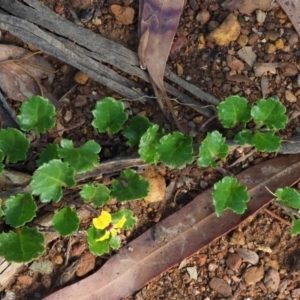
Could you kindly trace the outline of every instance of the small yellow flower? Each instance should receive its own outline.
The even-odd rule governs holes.
[[[100,238],[96,240],[99,241],[103,241],[110,238],[110,236],[114,237],[118,232],[119,234],[120,229],[123,228],[124,224],[126,220],[125,216],[122,217],[120,221],[116,223],[112,223],[112,219],[111,214],[105,211],[102,211],[99,217],[93,219],[93,223],[95,227],[96,228],[101,230],[105,229],[105,234]]]

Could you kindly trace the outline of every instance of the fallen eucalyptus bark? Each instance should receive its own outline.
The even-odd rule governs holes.
[[[24,1],[33,7],[27,6],[15,0],[1,0],[0,4],[0,8],[13,16],[4,13],[0,13],[0,28],[8,31],[25,42],[34,46],[48,54],[61,60],[88,74],[92,79],[110,88],[126,98],[135,99],[139,99],[148,96],[138,88],[137,83],[129,79],[124,78],[110,68],[102,64],[102,62],[112,65],[129,74],[149,82],[148,76],[139,66],[139,61],[136,53],[124,47],[86,29],[76,25],[56,14],[48,8],[35,0],[28,0]],[[204,101],[215,104],[219,102],[215,97],[188,83],[172,72],[168,71],[164,75],[169,79]],[[190,106],[195,110],[208,117],[212,115],[212,110],[181,92],[169,84],[165,84],[167,91],[172,95],[180,102]],[[44,30],[36,26],[37,25],[47,29]]]

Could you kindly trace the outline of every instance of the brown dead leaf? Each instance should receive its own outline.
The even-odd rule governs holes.
[[[160,92],[161,93],[179,129],[183,131],[182,127],[175,116],[172,105],[166,91],[163,80],[167,61],[172,45],[178,26],[180,17],[183,9],[184,0],[174,0],[170,1],[166,0],[145,0],[140,2],[140,40],[138,53],[142,68],[147,68],[154,91],[159,101],[161,98]],[[164,111],[162,103],[159,103],[163,111]]]
[[[298,181],[300,177],[300,154],[279,157],[272,159],[248,169],[236,176],[239,182],[247,186],[251,199],[247,204],[248,208],[243,215],[234,214],[231,210],[226,210],[220,217],[216,216],[212,200],[212,189],[209,189],[197,196],[194,200],[177,212],[151,228],[136,239],[121,249],[116,255],[112,256],[100,270],[83,280],[65,288],[43,299],[46,300],[60,300],[64,299],[91,300],[102,298],[112,300],[118,300],[133,294],[150,280],[193,254],[236,227],[242,222],[272,201],[272,195],[266,190],[265,186],[273,191],[280,187],[289,186]],[[156,239],[156,232],[164,235],[163,239]]]
[[[52,83],[54,76],[54,69],[41,55],[33,55],[33,52],[32,52],[20,47],[9,45],[0,44],[0,87],[8,98],[19,101],[23,101],[32,96],[44,93],[40,89],[39,85],[42,77],[47,76],[49,82]]]
[[[244,82],[244,83],[248,83],[252,85],[255,85],[259,90],[260,88],[257,84],[257,83],[253,81],[248,77],[245,75],[238,74],[234,75],[229,75],[227,72],[226,74],[226,79],[229,81],[231,81],[239,83]]]
[[[262,76],[261,79],[261,88],[262,98],[266,98],[267,93],[269,84],[269,81],[267,76]]]
[[[276,74],[276,67],[277,69],[280,65],[280,63],[254,63],[253,68],[256,77],[262,77],[260,76],[265,75],[269,72],[273,74]]]

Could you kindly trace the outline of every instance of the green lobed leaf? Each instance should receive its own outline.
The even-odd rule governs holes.
[[[121,101],[117,101],[111,97],[103,98],[101,102],[97,102],[96,107],[92,112],[94,119],[92,125],[97,128],[100,133],[106,132],[110,134],[116,133],[120,130],[122,126],[128,118],[128,116],[125,111],[123,103]]]
[[[45,250],[44,244],[45,238],[42,233],[38,232],[37,228],[28,228],[26,226],[20,229],[16,229],[16,232],[10,231],[7,233],[0,233],[0,256],[4,257],[7,262],[14,262],[18,263],[25,262],[30,262],[35,259],[39,257]]]
[[[292,236],[296,236],[296,235],[300,234],[300,220],[295,219],[292,215],[292,223],[291,234]]]
[[[113,249],[115,249],[115,250],[120,248],[121,246],[121,239],[119,235],[117,235],[115,236],[110,239],[109,240],[108,242],[110,247]]]
[[[10,225],[14,227],[19,227],[32,220],[36,215],[37,206],[31,194],[17,194],[16,196],[12,196],[8,198],[5,202],[5,208],[4,212],[5,216],[5,223]]]
[[[74,169],[70,168],[68,164],[60,161],[61,160],[52,160],[48,163],[45,163],[36,170],[33,175],[30,185],[32,189],[32,193],[39,196],[41,202],[49,202],[52,200],[57,203],[62,197],[62,187],[73,187],[76,183],[74,177]]]
[[[258,124],[266,125],[269,129],[274,130],[284,129],[288,121],[288,117],[285,115],[286,111],[286,109],[284,105],[279,102],[279,101],[272,98],[268,98],[266,99],[262,99],[257,101],[256,105],[252,107],[251,111],[251,115]]]
[[[1,149],[0,150],[0,175],[3,171],[4,170],[4,166],[5,166],[2,162],[4,158],[4,155]]]
[[[58,145],[56,144],[51,144],[51,143],[46,146],[47,147],[42,149],[39,155],[39,159],[36,160],[36,163],[38,167],[42,165],[43,163],[47,163],[52,160],[55,159],[59,159],[58,152]]]
[[[130,169],[125,169],[127,170],[122,171],[120,175],[120,180],[114,180],[112,183],[111,196],[121,202],[124,201],[136,200],[141,199],[147,196],[149,192],[150,185],[148,181],[144,179],[137,173]]]
[[[247,186],[239,184],[236,178],[231,178],[227,176],[220,181],[214,184],[213,194],[213,202],[215,206],[217,216],[220,216],[225,209],[230,209],[236,213],[240,214],[244,213],[247,207],[245,203],[249,201],[250,197],[247,191]]]
[[[124,215],[126,219],[126,220],[122,228],[126,230],[134,227],[136,223],[136,218],[133,217],[133,213],[131,210],[121,209],[117,212],[112,214],[112,223],[116,223],[120,221]]]
[[[225,142],[225,138],[218,131],[214,131],[212,132],[207,134],[206,138],[204,139],[199,148],[199,158],[197,161],[198,165],[201,166],[205,167],[210,166],[214,168],[217,167],[217,163],[215,161],[216,158],[224,158],[228,155],[229,149],[228,145]]]
[[[0,219],[3,215],[4,217],[4,211],[2,209],[2,201],[0,198]]]
[[[85,203],[88,203],[93,201],[96,206],[101,207],[110,200],[110,190],[105,186],[101,184],[93,185],[92,183],[88,183],[83,186],[81,192],[80,190],[80,195]]]
[[[90,170],[99,165],[99,158],[98,154],[101,150],[100,145],[93,140],[88,141],[80,147],[74,148],[72,140],[64,139],[61,142],[61,148],[58,149],[58,153],[59,157],[64,159],[64,161],[68,163],[78,174],[86,172]]]
[[[78,230],[80,221],[76,211],[72,210],[70,206],[66,206],[54,215],[52,222],[54,229],[63,236],[67,236],[72,234]]]
[[[187,163],[193,163],[193,156],[192,137],[184,135],[180,132],[174,132],[164,136],[160,139],[160,143],[157,146],[157,151],[159,155],[159,159],[166,165],[171,168],[181,169],[185,167]]]
[[[40,133],[44,133],[55,125],[56,120],[55,119],[55,108],[49,101],[49,100],[40,96],[34,96],[23,102],[20,108],[20,113],[17,117],[21,129],[25,131],[35,130]]]
[[[276,190],[275,194],[277,198],[275,199],[279,202],[286,206],[300,210],[300,194],[293,188],[286,187],[284,188],[280,188]]]
[[[165,132],[159,133],[158,134],[159,126],[157,125],[153,125],[152,127],[148,128],[148,129],[142,136],[140,140],[138,153],[140,154],[140,158],[145,162],[149,164],[157,164],[157,163],[159,159],[159,154],[157,151],[157,147],[159,144],[159,140],[163,137],[164,133]]]
[[[251,119],[250,111],[251,109],[247,99],[244,98],[237,95],[233,95],[228,97],[222,102],[217,106],[218,114],[218,116],[222,124],[225,128],[229,128],[234,127],[236,124],[241,123],[244,127]]]
[[[109,239],[102,241],[97,241],[103,234],[93,226],[91,226],[87,231],[87,238],[90,251],[94,254],[100,256],[105,253],[109,253],[110,246],[109,245]]]
[[[1,129],[0,132],[0,149],[6,157],[6,161],[8,162],[15,163],[26,159],[27,152],[29,148],[30,143],[23,133],[18,130],[14,128],[9,128],[7,129]]]
[[[256,131],[250,143],[252,145],[258,150],[264,152],[262,151],[271,152],[275,152],[280,149],[281,143],[281,138],[278,136],[273,133],[275,132],[268,132],[264,133],[259,131]]]
[[[249,144],[251,145],[252,143],[253,135],[251,131],[247,129],[243,129],[242,131],[238,132],[235,136],[233,140],[240,145],[245,146],[243,145]]]
[[[148,129],[150,127],[153,125],[147,118],[141,115],[138,115],[129,120],[128,124],[122,132],[122,133],[128,140],[126,144],[130,146],[131,147],[138,145],[142,136]]]

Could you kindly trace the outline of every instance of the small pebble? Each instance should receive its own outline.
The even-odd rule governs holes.
[[[265,47],[265,51],[269,54],[271,54],[275,52],[276,50],[276,46],[274,44],[270,43],[266,43]]]
[[[289,36],[288,40],[288,44],[291,46],[292,46],[298,43],[299,37],[297,33],[293,33]]]
[[[226,260],[226,266],[232,270],[234,271],[238,270],[242,263],[242,259],[239,255],[234,253],[230,253],[227,259]]]
[[[230,239],[230,242],[234,244],[240,245],[242,245],[240,246],[245,245],[245,238],[242,232],[238,231],[235,231],[232,235]]]
[[[204,9],[205,10],[202,10],[197,14],[196,19],[199,23],[200,22],[201,25],[203,25],[207,23],[210,19],[210,15],[209,11]]]
[[[232,295],[232,289],[230,285],[222,279],[215,277],[213,277],[209,283],[210,288],[214,290],[220,294],[225,297],[228,297]]]
[[[257,33],[251,33],[248,38],[248,45],[252,46],[253,45],[255,44],[259,37]]]
[[[67,122],[69,122],[72,118],[73,115],[72,110],[67,110],[64,115],[64,120]]]
[[[20,284],[29,286],[30,285],[31,285],[33,280],[31,276],[25,275],[21,276],[17,276],[19,277],[17,279]]]
[[[256,18],[257,22],[261,24],[264,23],[264,22],[266,18],[266,13],[261,10],[256,10]]]
[[[54,11],[59,14],[61,14],[64,10],[64,6],[59,4],[54,7]]]
[[[191,279],[197,280],[198,276],[197,278],[197,270],[195,266],[193,267],[187,267],[186,269]]]
[[[289,90],[286,90],[285,93],[285,97],[288,102],[293,103],[297,101],[297,97]]]
[[[278,31],[269,31],[265,32],[265,36],[264,34],[266,40],[275,41],[280,37],[280,35]]]
[[[265,276],[263,281],[264,281],[265,286],[270,290],[274,292],[277,292],[278,288],[279,288],[280,280],[279,272],[276,270],[271,268],[271,269],[268,270]]]
[[[284,280],[280,283],[279,288],[279,293],[283,293],[286,289],[288,284],[288,281],[286,280]]]
[[[189,0],[189,4],[191,8],[195,11],[197,11],[199,8],[199,6],[196,0]]]
[[[275,17],[279,19],[286,19],[287,17],[285,13],[284,14],[283,10],[280,9],[275,12]]]
[[[244,34],[242,34],[238,37],[237,42],[241,47],[242,47],[246,46],[249,40],[248,36]]]
[[[114,16],[117,22],[124,25],[128,25],[132,24],[134,20],[134,16],[135,12],[133,8],[129,7],[126,7],[118,5],[111,5],[110,7],[110,11]]]
[[[284,43],[283,39],[279,38],[281,39],[276,40],[275,43],[276,48],[280,50],[284,48]]]
[[[74,79],[77,83],[82,85],[86,84],[87,80],[88,82],[89,76],[82,72],[83,71],[79,71],[75,74]]]
[[[246,285],[250,285],[254,284],[258,282],[263,278],[264,274],[264,270],[263,266],[259,266],[261,267],[251,267],[247,269],[246,270],[244,274],[244,278]]]
[[[292,295],[290,295],[294,298],[299,296],[300,294],[300,288],[299,288],[292,290]]]
[[[287,77],[291,77],[296,75],[298,74],[298,70],[297,65],[296,67],[293,63],[287,62],[281,62],[279,67],[280,67],[282,74]]]
[[[208,270],[211,272],[215,271],[218,267],[219,266],[213,263],[210,263],[208,266]]]
[[[74,100],[74,106],[77,107],[81,107],[86,105],[87,103],[87,97],[84,95],[77,95],[75,99]]]
[[[203,189],[207,188],[208,184],[208,183],[202,180],[200,182],[200,187]]]
[[[240,248],[239,248],[235,250],[243,259],[243,260],[252,264],[253,265],[257,265],[259,261],[259,257],[255,252],[248,249]]]

